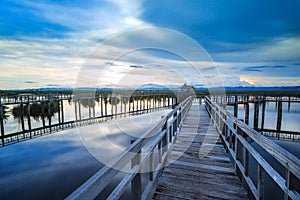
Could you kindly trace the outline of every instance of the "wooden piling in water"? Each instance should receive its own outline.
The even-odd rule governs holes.
[[[75,114],[75,120],[78,121],[78,117],[77,106],[77,100],[74,100]]]
[[[28,101],[27,106],[27,115],[28,129],[30,134],[30,138],[32,138],[31,130],[31,126],[30,111],[30,104]]]
[[[3,120],[4,116],[3,113],[4,115],[3,108],[3,107],[0,103],[0,124],[1,128],[0,131],[1,129],[1,134],[2,144],[4,147],[4,133],[5,135],[4,130],[4,124]]]
[[[101,116],[103,116],[103,98],[101,94],[100,99],[100,107],[101,105],[100,110]]]
[[[282,116],[282,102],[280,101],[278,101],[277,114],[277,124],[276,129],[278,133],[277,132],[278,136],[277,136],[279,139],[279,133],[281,130]]]
[[[46,127],[45,120],[45,106],[44,102],[41,103],[42,107],[42,111],[41,115],[42,119],[42,123],[44,130],[45,133],[45,125]]]
[[[64,111],[63,100],[61,100],[61,122],[63,125],[64,121]]]
[[[266,104],[265,99],[262,103],[262,112],[261,127],[262,131],[264,129],[265,115],[265,108]]]
[[[259,106],[257,100],[254,104],[254,123],[253,128],[256,130],[258,130],[258,126],[259,112]]]
[[[57,102],[58,116],[58,123],[61,124],[61,118],[60,105],[60,101],[59,100],[55,101]]]
[[[48,126],[49,124],[49,128],[50,134],[52,132],[51,125],[51,103],[49,99],[48,100],[48,121],[49,119],[48,124],[49,122]]]
[[[249,124],[249,103],[246,103],[245,106],[245,122],[248,126]]]
[[[23,105],[21,102],[20,106],[21,116],[20,117],[22,130],[24,133],[25,129],[24,118],[24,114]]]

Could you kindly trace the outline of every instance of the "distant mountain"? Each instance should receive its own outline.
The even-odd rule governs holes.
[[[281,91],[296,90],[300,90],[300,86],[279,86],[263,87],[247,86],[239,86],[235,87],[225,87],[225,90],[229,90],[233,91],[236,90],[253,91]]]
[[[38,91],[63,91],[84,90],[106,90],[104,91],[111,90],[167,90],[180,90],[182,86],[171,85],[173,86],[165,86],[154,84],[147,84],[140,87],[126,87],[122,88],[114,87],[99,87],[95,88],[89,87],[83,87],[77,88],[65,87],[53,88],[55,87],[47,88],[32,88],[24,89],[8,90],[10,91],[23,92],[23,91],[27,92]],[[192,85],[195,89],[200,91],[203,90],[217,90],[236,91],[300,91],[300,86],[273,86],[269,87],[249,86],[237,86],[233,87],[231,86],[221,87],[207,88],[203,85],[199,85],[195,84],[196,85]]]

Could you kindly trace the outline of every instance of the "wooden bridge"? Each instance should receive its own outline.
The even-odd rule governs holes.
[[[290,109],[291,103],[300,103],[300,96],[280,96],[248,95],[236,95],[216,96],[212,96],[212,100],[223,106],[233,106],[233,112],[234,116],[238,118],[242,118],[247,125],[249,125],[249,104],[253,104],[254,106],[253,124],[253,128],[264,135],[273,139],[286,139],[294,141],[300,139],[300,132],[293,130],[282,130],[283,103],[287,103],[288,112]],[[274,102],[276,105],[276,113],[277,117],[276,122],[276,127],[272,129],[268,128],[265,128],[265,123],[266,103],[268,102]],[[246,112],[244,116],[238,116],[238,105],[243,104]]]
[[[117,169],[131,162],[131,167],[110,193],[104,197],[110,199],[119,199],[130,185],[131,189],[131,199],[248,199],[264,199],[267,175],[282,192],[282,199],[300,199],[300,160],[229,113],[220,105],[208,98],[205,99],[205,106],[193,103],[191,97],[181,103],[166,116],[162,118],[159,124],[136,140],[117,158],[112,160],[110,164],[104,167],[71,194],[67,199],[96,199],[109,184],[111,180],[119,173]],[[281,167],[282,171],[278,170],[272,163],[267,161],[263,155],[253,146],[253,142],[265,150]],[[255,169],[255,173],[251,171],[250,167]]]
[[[247,193],[234,171],[234,167],[230,162],[230,160],[226,153],[221,140],[217,131],[211,123],[210,119],[204,105],[201,106],[197,104],[193,104],[183,123],[177,140],[175,144],[169,161],[170,163],[163,171],[161,178],[159,178],[158,185],[153,197],[155,199],[201,199],[205,200],[210,199],[223,199],[240,200],[247,199]]]

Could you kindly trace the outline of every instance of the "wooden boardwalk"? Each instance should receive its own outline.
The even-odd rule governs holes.
[[[248,199],[247,194],[235,172],[234,174],[234,169],[227,155],[216,130],[210,124],[210,119],[205,109],[205,105],[193,104],[187,116],[184,121],[179,135],[172,151],[170,163],[163,171],[162,175],[158,181],[158,186],[153,196],[153,199],[228,199],[233,200]],[[199,120],[199,112],[200,114],[200,123]]]

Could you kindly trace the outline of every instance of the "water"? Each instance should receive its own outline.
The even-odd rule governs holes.
[[[102,123],[85,126],[63,131],[57,133],[10,145],[0,149],[0,195],[1,199],[61,199],[65,198],[103,166],[103,163],[109,162],[122,152],[129,145],[132,138],[140,133],[144,133],[156,124],[169,110],[145,114],[140,116],[135,116]],[[89,151],[96,147],[98,152],[101,152],[101,157],[96,159]],[[112,181],[112,185],[116,184],[122,175],[121,173]],[[86,132],[90,134],[84,135],[86,140],[83,142],[81,134]],[[108,145],[105,139],[109,139],[113,145]],[[109,187],[103,193],[107,193],[113,188]],[[101,126],[101,135],[99,132]],[[86,141],[92,141],[92,144]]]
[[[289,107],[287,102],[283,102],[282,105],[282,130],[293,131],[300,132],[300,103],[291,103]],[[265,182],[265,189],[264,191],[265,199],[276,199],[280,200],[284,198],[284,195],[282,191],[279,187],[271,178],[268,174],[264,172]],[[267,102],[266,105],[265,119],[265,123],[264,128],[276,130],[277,114],[277,106],[275,102]],[[267,152],[254,142],[250,143],[264,158],[267,162],[271,164],[278,173],[283,177],[285,177],[285,172],[284,167]],[[300,142],[273,140],[271,140],[280,146],[300,159]],[[249,174],[256,186],[257,178],[257,163],[253,157],[249,154]],[[249,126],[253,127],[254,105],[253,103],[249,103]],[[240,104],[238,107],[238,119],[244,119],[245,112],[244,105]],[[233,106],[227,106],[227,110],[233,115]],[[261,111],[262,109],[260,104],[259,127],[261,126]]]
[[[5,135],[13,133],[22,131],[21,119],[19,115],[13,112],[15,110],[20,112],[20,106],[16,104],[17,105],[6,105],[5,108],[4,131]],[[101,105],[100,101],[86,102],[83,101],[81,104],[81,119],[88,119],[93,108],[89,108],[88,104],[94,105],[95,109],[95,117],[101,117],[101,107],[102,106],[103,116],[105,113],[104,105]],[[75,104],[73,101],[63,100],[64,122],[76,120],[75,108]],[[43,123],[41,113],[42,108],[36,109],[38,110],[33,110],[33,106],[31,103],[31,113],[30,120],[32,129],[40,127],[43,127]],[[107,115],[116,114],[116,110],[119,114],[122,110],[123,113],[129,111],[129,105],[127,101],[126,106],[126,110],[123,102],[122,106],[120,101],[117,105],[113,105],[109,103],[107,105]],[[51,111],[53,111],[51,118],[51,124],[55,124],[59,123],[59,119],[58,108],[51,108]],[[133,111],[133,104],[134,103],[134,108],[135,110],[141,106],[145,106],[142,108],[146,108],[146,101],[142,103],[139,99],[130,104],[130,110]],[[155,105],[154,104],[154,100],[150,99],[148,102],[149,108],[153,107],[153,105],[158,107],[164,105],[163,101],[157,101]],[[28,120],[25,114],[23,118],[24,120],[24,126],[25,130],[28,130]],[[49,125],[49,118],[45,116],[45,126]],[[166,99],[165,106],[167,103]],[[24,105],[25,112],[26,110]]]
[[[4,120],[4,130],[5,134],[8,134],[16,132],[21,132],[22,130],[21,121],[20,117],[13,114],[13,109],[18,107],[17,106],[19,105],[6,105],[5,114],[6,118]],[[73,102],[72,101],[70,102],[66,100],[63,100],[64,114],[64,121],[70,121],[75,120],[75,107]],[[31,129],[41,127],[43,126],[41,117],[36,117],[30,116],[31,125]],[[53,124],[58,123],[58,113],[57,111],[53,113],[53,116],[51,116],[51,123]],[[24,123],[25,129],[28,129],[28,120],[26,116],[24,116]],[[83,107],[83,116],[87,115],[86,114],[86,109],[87,108]],[[46,116],[45,119],[46,125],[48,125],[48,119]]]
[[[300,103],[290,103],[290,109],[287,102],[283,102],[282,105],[282,124],[281,129],[283,130],[300,132]],[[276,130],[277,114],[277,109],[276,102],[266,102],[265,115],[265,119],[264,128]],[[249,124],[252,128],[254,123],[253,119],[254,113],[254,103],[249,103]],[[244,120],[245,113],[245,109],[243,104],[239,104],[238,107],[238,118]],[[262,106],[260,103],[259,108],[259,122],[258,127],[261,127],[261,122]],[[226,108],[232,115],[233,113],[233,106],[227,106]]]
[[[119,123],[114,125],[114,121],[101,123],[103,136],[96,133],[99,131],[99,124],[85,126],[78,129],[72,129],[10,145],[0,149],[0,195],[1,199],[61,199],[65,198],[103,166],[103,163],[112,159],[121,153],[130,143],[132,137],[137,136],[139,132],[143,132],[160,119],[160,117],[166,113],[162,111],[153,113],[153,117],[147,117],[131,116],[130,118],[118,119]],[[282,129],[299,131],[300,108],[300,104],[295,103],[291,103],[290,110],[283,102],[283,118]],[[276,107],[275,103],[266,103],[265,127],[273,129],[276,127]],[[282,199],[282,192],[271,181],[267,175],[266,182],[268,186],[265,190],[267,199]],[[300,149],[299,142],[280,141],[275,140],[273,141],[300,158]],[[80,134],[85,132],[89,133],[90,139],[93,143],[88,143],[99,152],[101,152],[102,157],[96,159],[85,146]],[[16,130],[15,128],[21,129],[18,119],[14,118],[12,114],[8,112],[8,116],[5,127],[7,132],[11,132]],[[64,101],[65,121],[71,120],[75,119],[74,105],[72,102]],[[274,163],[276,170],[283,174],[280,164],[270,158],[268,154],[262,150],[254,143],[251,144],[265,156],[270,163]],[[256,179],[256,164],[250,156],[250,167],[251,175],[254,180]],[[31,120],[33,127],[42,126],[41,118],[34,119],[32,116]],[[103,193],[107,193],[111,190],[112,186],[116,184],[122,175],[121,173]],[[254,105],[250,103],[250,118],[249,124],[253,125],[253,112]],[[243,105],[239,105],[239,118],[244,119],[244,114]],[[82,117],[88,117],[88,107],[82,107]],[[96,102],[95,112],[96,116],[101,114],[100,107]],[[56,112],[52,118],[52,123],[59,120]],[[112,141],[114,145],[107,145],[105,139]],[[232,108],[228,106],[228,111],[233,112]],[[112,110],[108,107],[108,114]],[[124,198],[128,198],[128,194]],[[133,120],[133,117],[138,117]]]

